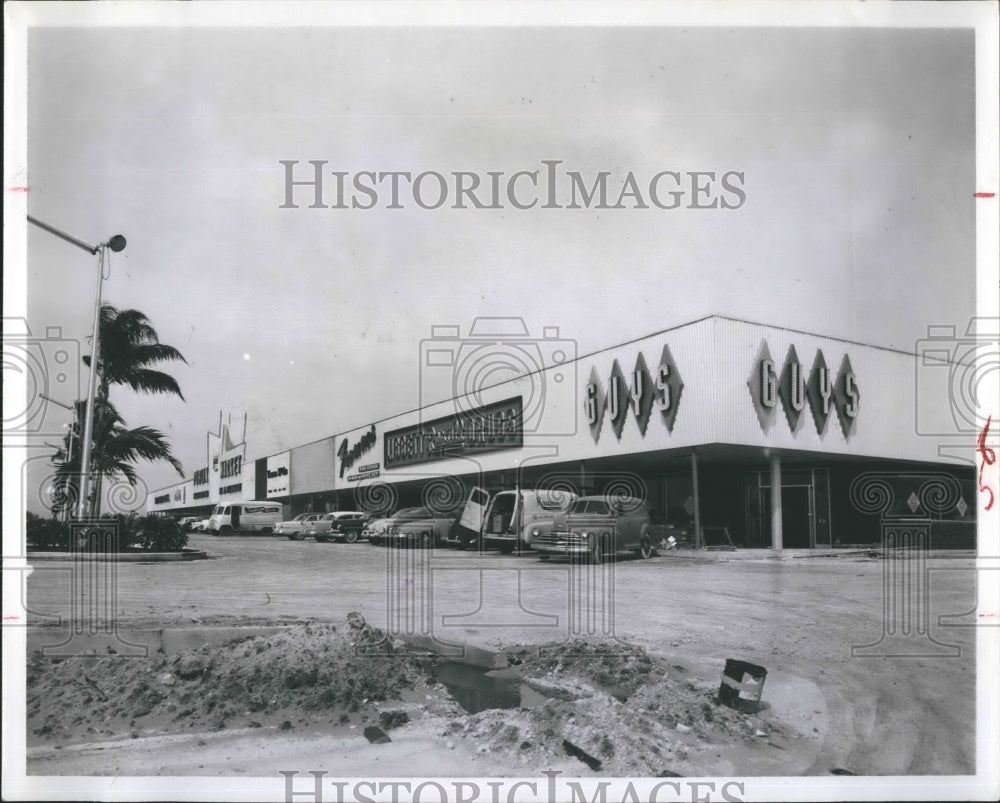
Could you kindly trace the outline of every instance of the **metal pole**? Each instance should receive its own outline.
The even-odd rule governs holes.
[[[88,251],[93,255],[97,255],[100,246],[94,246],[79,239],[53,226],[30,215],[27,215],[27,220],[31,223],[54,235],[83,249]]]
[[[104,263],[107,256],[107,248],[114,252],[121,252],[126,246],[126,239],[120,234],[112,237],[106,242],[96,246],[90,244],[28,214],[26,219],[34,225],[94,255],[100,254],[97,289],[97,295],[92,338],[92,350],[90,372],[82,454],[82,473],[78,517],[83,518],[86,514],[86,505],[89,492],[90,462],[93,432],[93,420],[99,352],[99,331],[103,281]],[[100,508],[100,500],[96,500],[98,513]]]
[[[73,446],[74,439],[77,437],[75,430],[76,417],[74,415],[74,419],[68,424],[69,430],[67,437],[68,443],[67,449],[66,464],[72,464]],[[64,403],[50,397],[42,393],[38,393],[39,397],[44,400],[52,403],[71,411],[75,411],[75,407]],[[71,514],[70,506],[66,506],[63,510],[63,520],[68,521]]]
[[[696,451],[692,450],[691,455],[692,486],[694,509],[694,516],[695,538],[696,547],[700,549],[703,545],[700,514],[700,502],[698,478],[698,463]]]
[[[86,518],[86,508],[90,487],[90,462],[92,449],[93,421],[100,349],[99,337],[105,253],[102,245],[99,261],[96,300],[92,338],[92,349],[81,459],[81,481],[80,498],[78,504],[78,518]],[[98,499],[96,508],[99,514],[100,503]]]
[[[772,550],[778,554],[783,550],[782,492],[782,476],[780,456],[776,453],[771,453],[770,458],[771,528]]]

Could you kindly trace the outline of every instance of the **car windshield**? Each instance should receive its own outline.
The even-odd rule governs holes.
[[[302,521],[306,519],[308,515],[309,514],[299,514],[292,519],[292,521]]]
[[[604,500],[583,499],[575,501],[569,512],[573,514],[585,514],[608,515],[610,512],[607,504]]]

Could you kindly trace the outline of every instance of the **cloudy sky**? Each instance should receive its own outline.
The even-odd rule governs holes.
[[[533,335],[552,325],[583,354],[713,313],[909,349],[931,323],[964,324],[975,310],[973,33],[969,30],[598,27],[493,28],[36,28],[29,31],[27,77],[28,211],[93,243],[122,232],[129,246],[113,259],[105,300],[146,312],[164,341],[181,349],[189,363],[169,366],[187,401],[114,390],[112,398],[130,425],[154,425],[168,434],[188,476],[205,464],[205,436],[222,410],[249,415],[248,457],[259,457],[415,407],[419,398],[419,345],[435,324],[468,327],[477,316],[522,316]],[[295,188],[296,209],[286,208],[283,160],[298,160],[306,178],[309,160],[325,160],[327,205],[335,203],[332,172],[393,171],[513,175],[554,159],[591,182],[604,170],[614,200],[631,170],[649,208],[516,209],[508,200],[495,209],[421,208],[406,187],[400,209],[390,209],[386,183],[372,209],[311,208],[312,190]],[[28,231],[28,318],[33,332],[60,325],[64,337],[85,339],[91,327],[95,273],[92,258],[35,228]],[[735,209],[692,209],[690,186],[679,209],[659,209],[648,198],[649,179],[663,171],[741,172],[745,200]],[[148,466],[141,473],[153,489],[176,478],[167,466]],[[558,189],[561,206],[570,198],[565,181]]]

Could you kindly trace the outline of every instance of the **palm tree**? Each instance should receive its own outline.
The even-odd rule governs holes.
[[[157,333],[144,313],[133,309],[120,310],[110,305],[102,305],[100,320],[100,336],[98,368],[99,383],[97,395],[100,400],[107,402],[111,385],[127,385],[136,391],[144,393],[169,393],[185,399],[176,380],[168,374],[148,367],[157,363],[173,360],[187,361],[175,347],[160,343]],[[91,359],[89,355],[83,358],[85,364],[90,367]]]
[[[173,347],[159,342],[158,334],[145,314],[135,309],[120,310],[111,305],[101,305],[98,370],[98,384],[95,403],[94,446],[97,442],[96,412],[98,403],[110,406],[109,398],[111,385],[127,385],[137,392],[175,394],[183,400],[183,395],[176,380],[168,374],[150,367],[162,362],[174,360],[186,361],[180,351]],[[92,465],[94,490],[97,508],[99,509],[104,472]],[[87,366],[91,366],[91,355],[82,359]],[[155,430],[148,430],[163,438],[162,434]],[[183,475],[178,463],[178,471]]]
[[[173,456],[164,434],[154,428],[143,426],[131,429],[126,428],[124,420],[109,402],[96,400],[94,409],[93,440],[90,470],[97,477],[123,477],[134,487],[139,480],[133,465],[140,459],[149,461],[164,460],[170,463],[182,478],[183,472],[180,462]],[[70,442],[74,435],[72,431],[65,436],[62,449],[57,450],[54,459],[58,466],[55,474],[54,513],[78,498],[81,470],[81,448],[70,448]],[[95,482],[90,503],[91,516],[100,514],[100,485]],[[81,420],[85,412],[85,402],[79,400],[76,405],[77,421]]]

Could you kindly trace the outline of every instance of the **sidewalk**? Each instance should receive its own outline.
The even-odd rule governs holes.
[[[866,557],[874,559],[882,557],[883,551],[880,546],[830,549],[825,548],[811,549],[785,549],[777,552],[770,548],[738,548],[734,551],[714,549],[691,549],[659,550],[659,556],[667,560],[707,561],[716,562],[745,561],[782,561],[813,558],[855,558]],[[930,558],[976,558],[976,552],[972,550],[927,550],[926,555]],[[892,549],[892,555],[901,554],[906,550]]]

